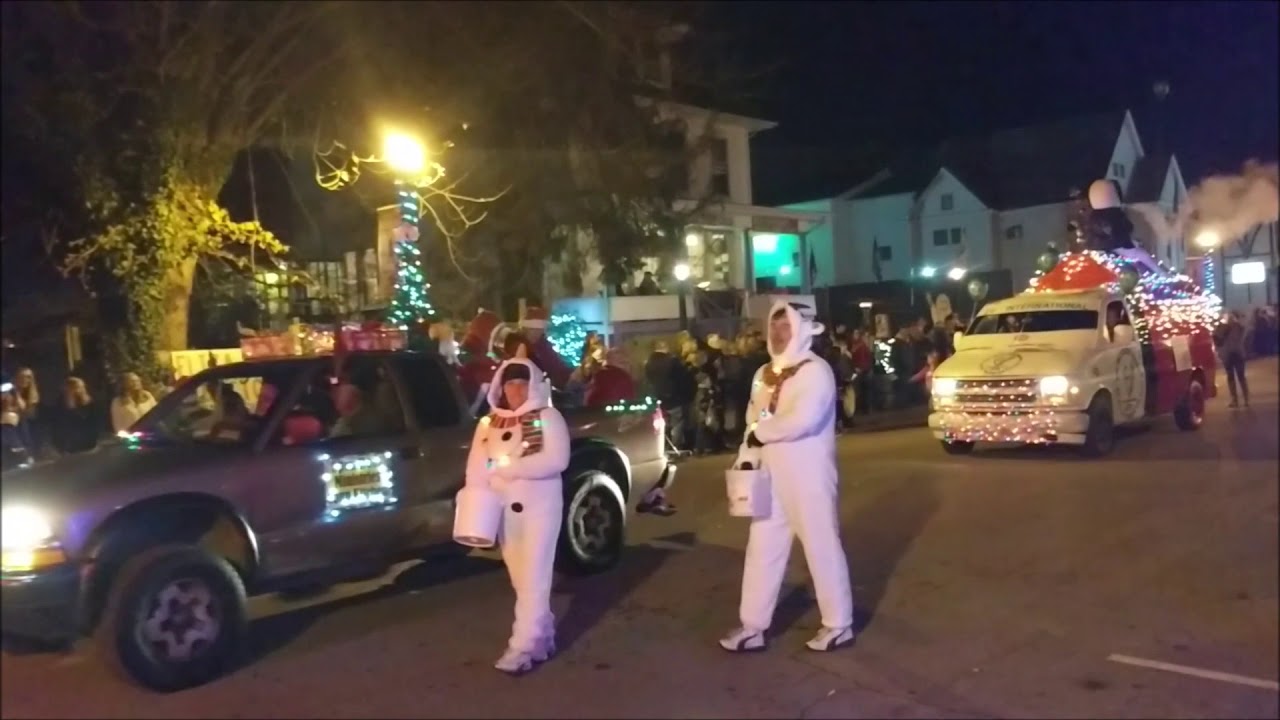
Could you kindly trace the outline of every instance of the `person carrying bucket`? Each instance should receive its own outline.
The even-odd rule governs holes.
[[[527,358],[527,350],[523,346],[497,369],[488,391],[490,413],[479,421],[470,449],[466,472],[466,486],[459,497],[454,540],[471,546],[486,546],[497,540],[516,595],[515,617],[508,648],[495,664],[496,669],[516,676],[527,672],[556,653],[554,619],[550,603],[555,555],[562,524],[564,493],[562,475],[569,465],[570,439],[564,418],[550,403],[551,384],[542,370]],[[494,527],[470,535],[464,528],[473,527],[478,516],[492,517]]]

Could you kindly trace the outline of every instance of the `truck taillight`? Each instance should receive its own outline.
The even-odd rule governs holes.
[[[660,407],[655,409],[653,419],[653,427],[656,434],[662,436],[665,431],[665,417]]]

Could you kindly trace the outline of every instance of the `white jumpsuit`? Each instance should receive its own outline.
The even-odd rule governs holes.
[[[738,460],[757,459],[769,473],[772,494],[771,515],[751,522],[744,568],[740,615],[743,627],[761,632],[770,628],[794,537],[798,534],[814,584],[824,628],[851,628],[853,621],[853,604],[848,567],[839,532],[838,491],[834,421],[836,391],[833,373],[825,361],[809,350],[812,337],[823,329],[787,303],[776,303],[769,317],[784,309],[792,326],[792,342],[780,352],[770,347],[771,363],[756,372],[746,419],[747,433],[754,432],[763,448],[748,448],[744,438]],[[778,399],[770,412],[775,391]]]
[[[515,617],[508,649],[529,654],[554,642],[554,618],[550,603],[556,549],[561,529],[564,501],[562,475],[569,463],[569,435],[563,416],[550,405],[550,385],[542,371],[525,358],[512,358],[499,367],[489,391],[490,414],[479,422],[469,454],[466,483],[486,483],[503,497],[505,508],[499,539],[502,555],[516,596]],[[521,362],[530,368],[529,399],[515,411],[499,408],[502,389],[500,380],[508,365]]]

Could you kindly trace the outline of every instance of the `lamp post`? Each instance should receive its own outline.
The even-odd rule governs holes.
[[[394,235],[393,252],[397,266],[389,316],[391,324],[404,328],[425,321],[434,311],[427,297],[428,284],[421,270],[421,251],[418,246],[421,200],[415,180],[421,177],[427,165],[426,151],[421,142],[411,136],[400,133],[389,133],[384,138],[382,159],[395,174],[397,201],[401,222]]]
[[[677,282],[678,309],[680,326],[681,330],[688,330],[689,324],[689,320],[686,305],[687,284],[691,273],[691,269],[687,263],[682,262],[675,265],[673,269],[673,275]]]

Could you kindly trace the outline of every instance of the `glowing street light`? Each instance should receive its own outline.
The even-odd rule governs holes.
[[[395,171],[406,174],[418,174],[423,172],[426,166],[426,150],[420,142],[411,136],[400,133],[390,133],[384,138],[383,155],[383,160]]]
[[[1195,238],[1194,241],[1196,245],[1203,249],[1210,250],[1218,247],[1221,243],[1221,236],[1217,231],[1210,229],[1201,231]]]
[[[966,269],[958,267],[948,270],[947,276],[950,280],[957,281],[962,280],[967,273]]]
[[[685,242],[687,247],[692,249],[697,247],[701,240],[700,236],[696,233],[688,233],[685,238]]]
[[[676,280],[683,283],[688,280],[691,274],[690,266],[686,263],[679,263],[674,266],[673,270],[673,274]]]
[[[918,276],[925,278],[932,278],[936,273],[936,269],[930,266],[922,266],[918,271]]]

